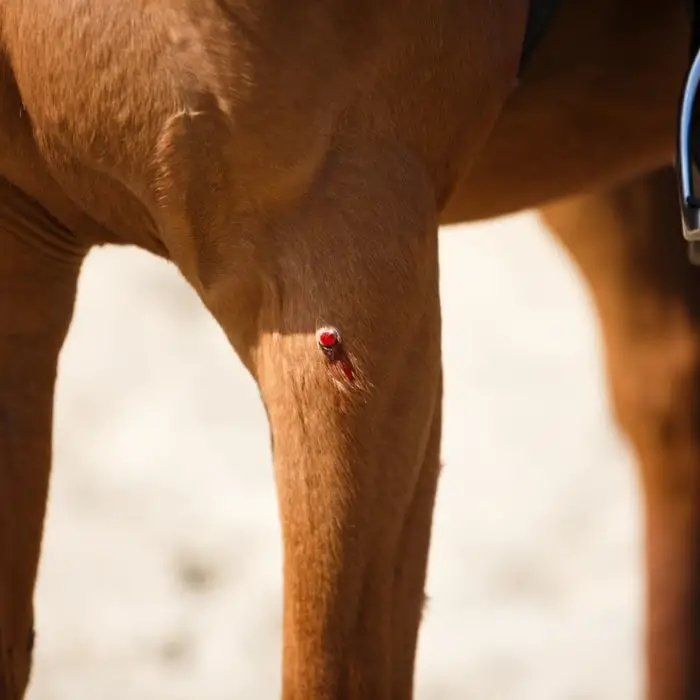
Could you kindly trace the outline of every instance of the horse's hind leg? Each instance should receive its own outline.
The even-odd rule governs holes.
[[[36,205],[0,179],[0,700],[18,700],[23,697],[28,681],[33,643],[33,594],[38,562],[50,467],[53,390],[58,354],[70,321],[78,272],[82,254],[70,235]]]
[[[638,456],[645,505],[647,585],[647,697],[651,700],[683,700],[700,697],[700,270],[690,267],[681,231],[673,171],[669,167],[605,193],[582,197],[546,208],[545,219],[573,255],[587,279],[594,294],[604,333],[609,378],[618,419]]]

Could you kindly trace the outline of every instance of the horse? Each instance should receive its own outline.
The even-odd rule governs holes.
[[[547,8],[538,0],[123,0],[0,0],[0,700],[20,700],[29,683],[34,635],[33,597],[50,474],[53,395],[58,356],[71,320],[81,264],[91,247],[109,244],[135,245],[173,262],[224,331],[235,353],[257,382],[270,425],[284,557],[282,697],[286,700],[410,700],[440,459],[442,376],[437,247],[439,226],[537,208],[586,278],[601,323],[610,390],[617,420],[636,454],[643,495],[646,574],[646,697],[650,700],[680,700],[700,694],[700,563],[700,278],[686,258],[674,169],[678,101],[688,64],[691,25],[684,0],[561,0]]]

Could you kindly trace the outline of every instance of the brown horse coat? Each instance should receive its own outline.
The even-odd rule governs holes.
[[[645,497],[648,579],[648,697],[652,700],[683,700],[700,692],[696,660],[699,652],[700,406],[700,278],[686,264],[671,170],[677,102],[687,59],[688,27],[683,0],[566,0],[516,88],[527,3],[502,0],[145,0],[0,0],[0,700],[22,698],[29,678],[34,621],[32,603],[50,465],[53,388],[58,354],[70,321],[80,264],[91,245],[131,243],[173,260],[201,297],[256,380],[269,416],[284,542],[284,700],[410,699],[439,457],[442,388],[437,256],[437,226],[538,206],[587,276],[603,323],[611,388],[619,419],[637,453]]]

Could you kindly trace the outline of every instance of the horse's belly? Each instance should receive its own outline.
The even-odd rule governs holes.
[[[483,152],[459,184],[443,214],[444,223],[487,218],[537,206],[568,195],[605,186],[670,162],[674,154],[678,103],[688,59],[688,24],[682,3],[640,3],[623,0],[617,2],[569,0],[540,49],[521,86],[515,89]]]

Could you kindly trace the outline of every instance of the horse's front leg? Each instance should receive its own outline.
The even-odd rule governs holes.
[[[432,190],[421,166],[378,144],[364,150],[355,146],[330,160],[308,197],[288,216],[238,229],[235,245],[215,243],[216,254],[200,246],[199,261],[206,260],[207,278],[201,293],[257,380],[269,416],[284,544],[284,613],[283,696],[285,700],[402,699],[411,698],[414,654],[421,611],[432,511],[439,466],[441,368],[436,215]]]
[[[414,651],[420,615],[432,509],[437,477],[441,383],[436,221],[431,193],[420,171],[406,172],[403,163],[364,154],[354,162],[337,162],[304,212],[285,222],[270,240],[271,265],[260,272],[264,282],[251,361],[270,419],[284,542],[284,699],[410,698]],[[321,328],[331,327],[330,335],[318,335]]]
[[[72,235],[26,196],[0,180],[0,700],[20,700],[24,695],[30,672],[34,634],[33,596],[39,556],[51,461],[51,438],[54,383],[58,356],[72,313],[76,282],[83,251]]]

